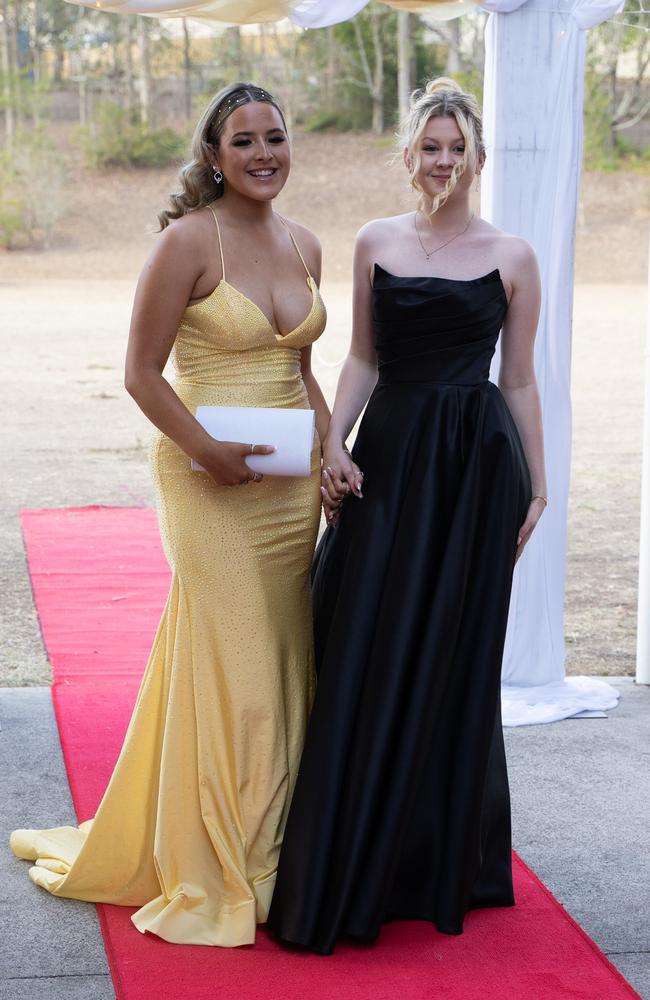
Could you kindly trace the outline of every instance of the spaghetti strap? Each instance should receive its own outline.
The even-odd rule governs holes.
[[[291,231],[286,221],[282,216],[278,215],[278,217],[287,230],[294,246],[299,256],[304,268],[308,278],[312,278],[310,272],[306,264],[298,244]]]
[[[217,230],[218,239],[221,263],[222,271],[222,280],[226,280],[224,259],[222,243],[220,229],[218,221],[217,215],[212,206],[210,204],[209,208],[213,215]]]

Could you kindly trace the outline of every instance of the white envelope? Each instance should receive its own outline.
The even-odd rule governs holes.
[[[250,469],[265,475],[286,476],[309,476],[311,472],[311,455],[314,438],[315,412],[309,409],[240,407],[198,406],[195,416],[198,421],[213,438],[223,441],[271,445],[275,446],[276,451],[269,455],[247,455],[245,460]],[[194,471],[204,471],[196,461],[192,460],[191,466]]]

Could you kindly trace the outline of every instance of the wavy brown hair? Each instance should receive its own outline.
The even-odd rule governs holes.
[[[196,126],[192,140],[190,161],[183,166],[179,175],[182,191],[170,194],[171,208],[159,213],[160,230],[166,228],[170,222],[213,202],[224,195],[224,181],[216,182],[214,178],[214,169],[210,157],[212,152],[218,149],[225,123],[231,113],[244,104],[255,102],[269,103],[279,112],[286,130],[286,124],[283,112],[277,101],[265,90],[251,83],[239,82],[225,87],[216,94],[206,108]]]
[[[468,167],[473,168],[485,150],[483,139],[481,109],[474,95],[463,91],[455,81],[449,78],[441,77],[430,81],[423,90],[416,91],[411,95],[410,110],[400,124],[398,135],[399,146],[407,148],[412,158],[411,184],[414,189],[421,192],[416,176],[421,159],[415,145],[432,117],[453,117],[466,142],[463,160],[455,165],[444,189],[432,201],[431,216],[448,200],[460,177]],[[418,208],[423,212],[423,199],[421,195]]]

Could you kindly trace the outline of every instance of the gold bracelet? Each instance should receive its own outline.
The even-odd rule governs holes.
[[[548,506],[548,502],[547,498],[541,495],[536,495],[531,498],[530,503],[532,503],[535,499],[539,499],[543,501],[546,508],[547,504]]]

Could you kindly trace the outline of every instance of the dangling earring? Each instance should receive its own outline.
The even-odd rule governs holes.
[[[213,174],[214,180],[217,185],[221,183],[223,179],[223,175],[221,171],[217,168],[216,168]]]

